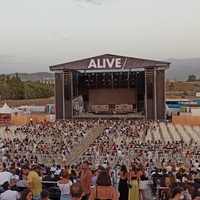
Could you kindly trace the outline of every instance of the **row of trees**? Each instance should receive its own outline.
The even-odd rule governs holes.
[[[0,75],[0,98],[1,100],[5,100],[12,99],[10,100],[25,99],[31,99],[44,98],[48,98],[54,96],[54,85],[45,83],[42,83],[38,81],[36,82],[26,81],[28,82],[23,82],[18,75],[11,77],[8,75],[3,75]]]

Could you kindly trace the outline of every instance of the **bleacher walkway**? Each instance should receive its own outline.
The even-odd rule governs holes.
[[[78,161],[79,161],[80,158],[82,158],[82,153],[86,151],[90,145],[91,144],[95,141],[97,137],[101,134],[105,127],[106,126],[102,123],[93,130],[91,134],[88,135],[87,139],[81,142],[70,155],[67,160],[67,164],[71,165]],[[148,189],[145,190],[146,198],[146,200],[152,200],[153,198],[151,194],[151,191],[149,186],[148,185]],[[116,191],[118,188],[118,184],[115,185]],[[140,199],[142,199],[141,197]]]
[[[84,141],[83,141],[78,145],[76,147],[73,151],[69,156],[67,159],[66,163],[70,165],[74,164],[75,162],[79,161],[79,160],[82,156],[83,152],[85,152],[88,148],[90,145],[91,144],[95,141],[97,137],[101,134],[105,127],[105,126],[103,123],[99,125],[94,129],[96,130],[92,130],[92,131]]]
[[[154,197],[153,199],[150,188],[148,185],[148,189],[145,190],[146,198],[146,200],[151,200],[156,198]],[[140,199],[142,199],[141,197]]]

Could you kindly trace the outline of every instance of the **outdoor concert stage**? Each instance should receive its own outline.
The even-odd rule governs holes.
[[[106,54],[89,58],[81,60],[50,66],[50,70],[55,73],[55,97],[56,119],[72,119],[78,117],[74,114],[81,106],[85,113],[94,113],[90,115],[99,117],[100,113],[102,117],[108,116],[113,117],[117,116],[122,117],[132,116],[134,118],[139,117],[134,113],[144,113],[144,117],[150,120],[165,119],[166,115],[165,94],[165,70],[169,68],[170,63],[161,61],[149,60],[115,55]],[[82,101],[75,101],[78,97],[82,97]],[[130,116],[129,113],[133,113]]]

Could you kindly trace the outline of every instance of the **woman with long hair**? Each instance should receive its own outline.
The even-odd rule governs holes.
[[[24,192],[22,192],[20,197],[19,200],[33,200],[33,195],[32,191],[28,188],[27,188],[22,191]]]
[[[169,173],[169,177],[168,177],[170,182],[170,186],[177,182],[176,177],[175,175],[171,173],[170,175]]]
[[[70,187],[72,184],[71,180],[69,178],[69,173],[67,169],[64,169],[61,173],[61,180],[58,181],[57,184],[61,192],[61,196],[60,200],[71,200],[70,191]]]
[[[137,175],[138,174],[137,178],[139,182],[139,196],[140,194],[142,195],[142,199],[145,200],[146,200],[145,189],[147,189],[146,176],[143,165],[140,164],[138,167],[138,171]]]
[[[180,200],[184,199],[184,192],[182,188],[180,187],[176,187],[172,189],[171,194],[171,198],[169,199],[174,200]]]
[[[128,190],[127,181],[128,173],[127,169],[125,165],[122,165],[120,170],[118,174],[120,178],[118,188],[119,194],[120,192],[120,196],[119,200],[128,200]]]
[[[111,180],[109,173],[105,170],[103,170],[98,176],[96,184],[98,184],[95,187],[91,188],[91,192],[89,198],[89,200],[102,200],[100,199],[109,200],[118,200],[119,196],[119,193],[114,189],[116,188],[112,187]]]
[[[130,184],[129,191],[128,200],[139,200],[139,192],[138,179],[137,181],[138,177],[138,174],[137,169],[135,165],[132,165],[131,167],[131,171],[129,173],[129,180]]]

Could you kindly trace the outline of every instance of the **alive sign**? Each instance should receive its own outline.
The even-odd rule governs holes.
[[[123,67],[121,65],[121,58],[115,58],[111,59],[105,58],[103,59],[91,59],[89,65],[88,64],[88,69],[92,68],[97,69],[108,69],[115,68],[119,68]]]

